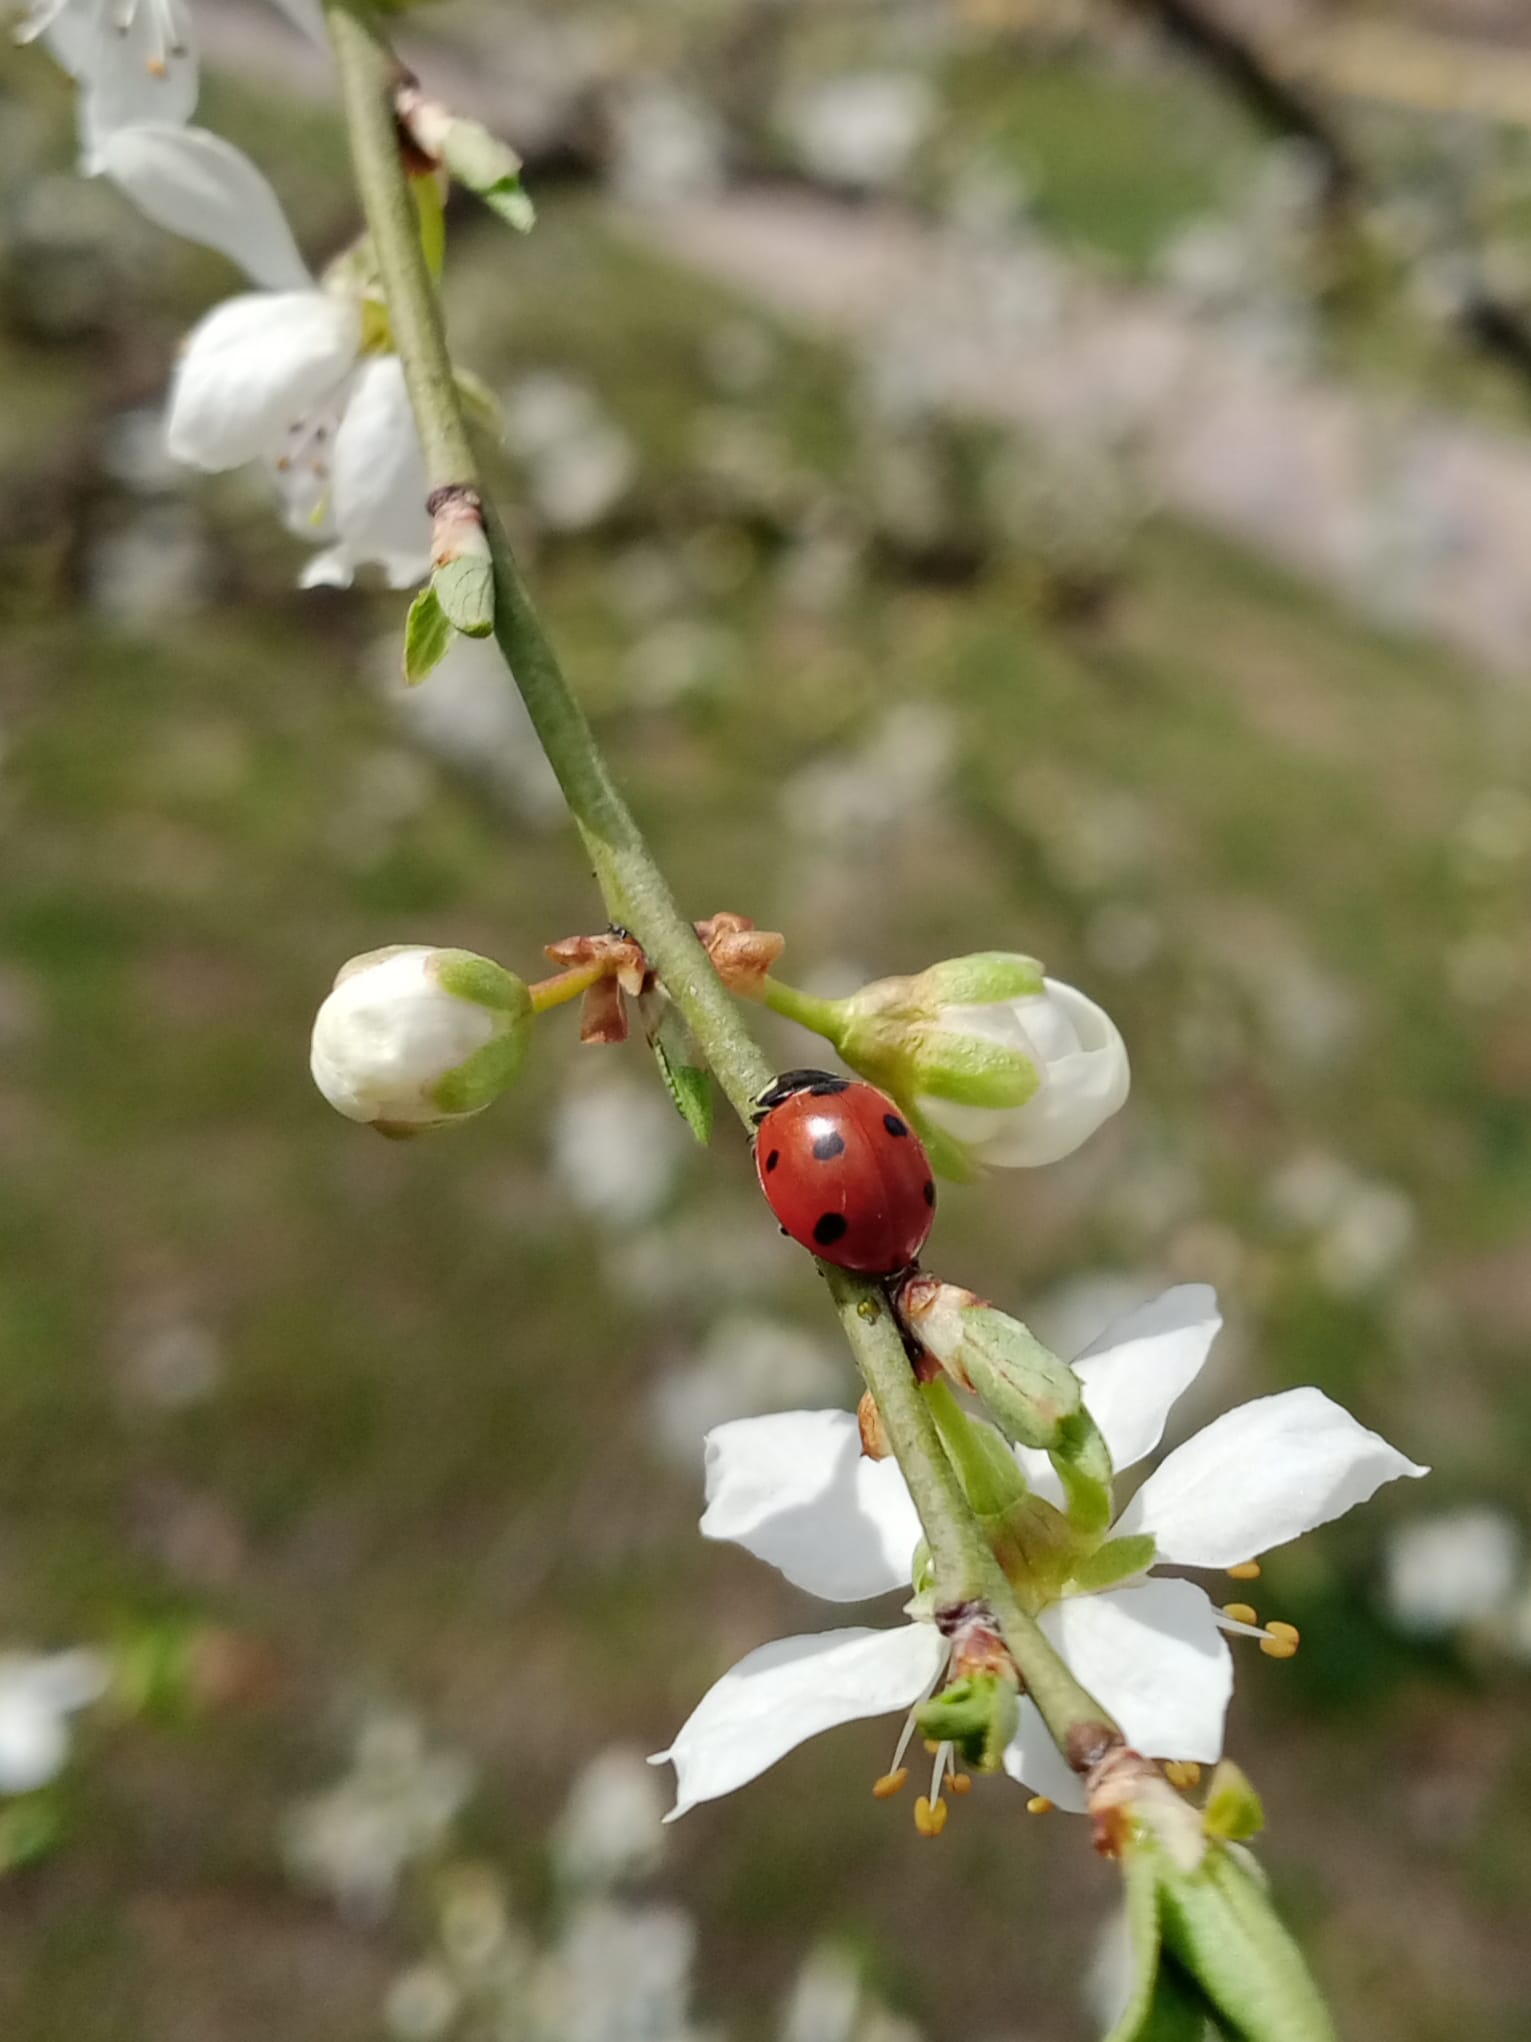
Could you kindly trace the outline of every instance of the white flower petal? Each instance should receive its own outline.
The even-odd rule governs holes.
[[[1199,1373],[1222,1322],[1214,1289],[1202,1283],[1172,1287],[1151,1303],[1117,1321],[1087,1347],[1074,1364],[1084,1388],[1086,1406],[1105,1437],[1118,1471],[1143,1460],[1160,1442],[1172,1406]]]
[[[1082,1783],[1059,1752],[1034,1702],[1028,1697],[1021,1698],[1018,1728],[1003,1756],[1004,1770],[1036,1795],[1044,1795],[1059,1808],[1072,1812],[1084,1812],[1086,1803]]]
[[[896,1460],[873,1461],[862,1455],[857,1417],[844,1411],[787,1412],[731,1421],[713,1429],[706,1438],[706,1511],[699,1526],[706,1537],[736,1542],[810,1593],[832,1601],[856,1601],[910,1585],[913,1554],[921,1533],[918,1517]]]
[[[907,1709],[931,1687],[947,1657],[949,1646],[932,1624],[912,1623],[891,1630],[847,1629],[777,1641],[750,1653],[708,1691],[667,1752],[654,1755],[652,1763],[672,1762],[677,1774],[677,1801],[667,1820],[753,1780],[810,1736],[854,1720]]]
[[[1081,1683],[1116,1720],[1129,1744],[1150,1757],[1211,1762],[1221,1754],[1224,1717],[1233,1687],[1232,1658],[1208,1597],[1193,1583],[1171,1579],[1149,1579],[1132,1586],[1094,1595],[1069,1598],[1043,1611],[1039,1624]]]
[[[1106,1012],[1077,989],[1051,978],[1044,980],[1044,993],[986,1006],[954,1010],[965,1030],[1026,1050],[1042,1075],[1039,1089],[1022,1107],[992,1109],[921,1097],[920,1109],[934,1124],[970,1149],[979,1163],[1003,1167],[1037,1167],[1069,1155],[1127,1101],[1131,1069],[1120,1033]]]
[[[1191,1566],[1223,1567],[1245,1561],[1331,1520],[1372,1496],[1386,1481],[1427,1474],[1314,1387],[1304,1387],[1255,1400],[1224,1414],[1171,1454],[1131,1500],[1116,1529],[1120,1533],[1152,1532],[1161,1560]]]
[[[400,360],[392,355],[368,358],[360,369],[336,438],[331,511],[340,542],[355,567],[374,562],[384,567],[394,587],[423,579],[429,567],[432,526],[424,504],[430,489]]]
[[[102,148],[116,132],[141,125],[180,126],[191,120],[198,97],[198,64],[195,52],[166,39],[158,7],[139,3],[126,30],[116,26],[114,6],[98,1],[66,10],[47,34],[48,45],[79,84],[77,112],[81,146],[81,168],[87,175],[100,171]]]
[[[10,1697],[0,1696],[0,1794],[22,1794],[46,1785],[62,1768],[68,1753],[68,1733],[64,1716],[22,1695]]]
[[[354,580],[354,570],[348,555],[339,546],[332,546],[316,554],[306,563],[299,576],[298,586],[305,590],[320,587],[349,588]]]
[[[232,144],[201,128],[148,125],[123,129],[103,140],[98,165],[153,222],[171,232],[220,252],[246,271],[255,283],[271,291],[306,290],[312,282],[275,193],[255,164]]]
[[[1171,1407],[1198,1374],[1222,1322],[1213,1288],[1206,1285],[1175,1286],[1150,1303],[1120,1318],[1086,1348],[1073,1365],[1083,1385],[1086,1405],[1105,1438],[1117,1472],[1143,1460],[1159,1444]],[[1032,1488],[1047,1501],[1061,1502],[1063,1490],[1044,1452],[1017,1447],[1016,1456]]]
[[[167,425],[167,444],[175,459],[213,471],[240,466],[266,452],[279,452],[285,435],[309,411],[322,405],[350,373],[360,341],[360,319],[355,307],[313,289],[295,292],[246,294],[226,301],[201,321],[189,337],[175,375]]]

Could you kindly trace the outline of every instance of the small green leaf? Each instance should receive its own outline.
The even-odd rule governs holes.
[[[455,634],[452,624],[441,607],[433,587],[428,586],[419,591],[411,604],[406,621],[403,666],[406,685],[417,686],[440,662],[449,648]]]
[[[1259,1883],[1236,1863],[1226,1848],[1214,1845],[1194,1872],[1179,1872],[1160,1859],[1160,1900],[1165,1944],[1206,1994],[1216,2012],[1244,2042],[1335,2042],[1335,2028],[1300,1952]]]
[[[528,233],[536,223],[536,214],[533,202],[523,188],[519,175],[502,179],[477,194],[493,212],[518,232]]]
[[[640,1002],[649,1041],[673,1104],[699,1144],[706,1146],[712,1129],[713,1101],[710,1073],[703,1062],[691,1032],[679,1010],[660,993],[645,994]]]
[[[430,586],[443,613],[453,627],[467,637],[486,638],[494,628],[494,568],[487,556],[475,552],[463,554],[435,568]]]

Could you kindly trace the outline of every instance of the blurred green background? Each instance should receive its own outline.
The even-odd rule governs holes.
[[[1170,1280],[1215,1281],[1229,1322],[1186,1422],[1249,1394],[1316,1381],[1436,1473],[1270,1561],[1257,1601],[1304,1632],[1295,1662],[1241,1659],[1230,1742],[1268,1799],[1268,1865],[1352,2036],[1499,2042],[1527,2032],[1531,1887],[1530,1601],[1519,1549],[1531,1438],[1528,658],[1474,659],[1473,616],[1411,629],[1418,586],[1461,563],[1451,435],[1531,471],[1531,384],[1462,321],[1461,251],[1514,302],[1531,211],[1528,131],[1442,106],[1339,105],[1377,184],[1338,219],[1316,166],[1141,24],[784,5],[513,10],[461,0],[432,12],[421,70],[473,92],[529,157],[541,224],[525,241],[455,206],[446,292],[460,354],[504,406],[504,490],[548,624],[683,901],[786,931],[788,976],[835,989],[974,946],[1028,949],[1111,1008],[1135,1060],[1130,1108],[1068,1164],[944,1192],[930,1259],[1066,1342]],[[476,1769],[462,1837],[534,1925],[554,1907],[545,1832],[574,1772],[612,1741],[660,1749],[706,1685],[745,1649],[822,1617],[762,1566],[696,1538],[702,1430],[733,1413],[853,1397],[812,1273],[760,1211],[736,1129],[697,1152],[664,1107],[642,1047],[584,1051],[555,1014],[516,1093],[450,1137],[392,1147],[325,1111],[305,1071],[311,1014],[343,958],[400,939],[470,945],[536,977],[541,946],[601,917],[528,740],[483,673],[405,703],[394,683],[401,599],[293,588],[300,562],[254,477],[187,478],[159,453],[154,424],[178,334],[239,280],[74,175],[69,86],[39,51],[3,51],[0,83],[0,1645],[104,1642],[161,1667],[159,1705],[94,1715],[31,1845],[11,1810],[0,1920],[0,2027],[10,2042],[343,2042],[384,2033],[384,1998],[427,1934],[414,1888],[360,1920],[291,1876],[291,1809],[334,1777],[359,1714],[385,1699]],[[743,2037],[773,2033],[785,1980],[826,1936],[854,1950],[881,2000],[926,2034],[1057,2041],[1089,2032],[1078,1984],[1113,1891],[1069,1819],[1028,1820],[1008,1782],[979,1786],[933,1849],[867,1791],[889,1744],[882,1724],[837,1733],[671,1833],[666,1889],[697,1921],[697,2019]],[[1184,522],[1141,420],[1070,416],[1032,437],[944,401],[942,375],[969,338],[944,297],[817,333],[781,316],[783,268],[827,221],[846,247],[895,228],[981,286],[988,347],[1025,351],[1146,301],[1257,380],[1438,437],[1438,461],[1319,502],[1230,444],[1228,465],[1352,547],[1332,573],[1297,578],[1209,521]],[[255,7],[209,7],[204,119],[258,157],[317,264],[355,232],[342,146],[318,63]],[[1511,533],[1477,565],[1481,605],[1519,600]],[[787,237],[749,285],[762,216]],[[1398,1536],[1444,1517],[1433,1562]]]

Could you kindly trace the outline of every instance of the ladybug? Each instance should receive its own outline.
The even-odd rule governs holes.
[[[925,1150],[893,1100],[874,1087],[816,1069],[791,1071],[778,1078],[756,1101],[755,1163],[762,1191],[786,1234],[824,1260],[862,1275],[889,1276],[908,1268],[924,1244],[932,1224],[936,1189]]]

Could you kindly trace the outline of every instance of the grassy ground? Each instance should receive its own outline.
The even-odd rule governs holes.
[[[582,1053],[555,1021],[520,1092],[450,1140],[390,1148],[324,1113],[303,1069],[311,1010],[342,957],[402,937],[471,944],[530,971],[543,941],[588,924],[595,904],[567,838],[511,826],[437,769],[409,767],[363,676],[375,632],[397,627],[396,600],[292,594],[292,556],[252,497],[224,486],[200,494],[221,599],[134,634],[104,626],[79,596],[93,537],[133,510],[95,465],[102,416],[152,383],[177,318],[224,284],[216,264],[147,256],[100,327],[64,349],[11,326],[0,365],[20,436],[4,525],[0,926],[0,1635],[66,1640],[178,1614],[229,1622],[270,1643],[280,1676],[256,1706],[188,1726],[124,1726],[86,1752],[63,1847],[9,1885],[0,1928],[0,2025],[15,2042],[370,2037],[401,1935],[344,1928],[285,1887],[273,1843],[281,1807],[330,1771],[336,1705],[369,1688],[403,1695],[484,1766],[480,1832],[530,1899],[541,1889],[540,1826],[579,1756],[619,1734],[659,1746],[708,1680],[743,1648],[818,1618],[754,1563],[694,1539],[695,1490],[644,1448],[648,1387],[732,1294],[818,1326],[813,1280],[763,1230],[735,1132],[689,1162],[663,1224],[724,1242],[723,1272],[657,1307],[633,1297],[616,1244],[548,1181],[549,1123]],[[1531,1429],[1531,1296],[1517,1252],[1531,1206],[1524,974],[1464,1000],[1459,945],[1516,939],[1525,866],[1470,856],[1463,820],[1525,767],[1527,707],[1427,651],[1377,638],[1253,563],[1168,526],[1145,530],[1106,622],[1067,630],[1039,616],[1022,562],[952,586],[870,570],[827,615],[779,599],[779,542],[696,481],[709,413],[704,342],[737,307],[609,239],[593,206],[568,201],[523,245],[476,233],[453,272],[460,327],[489,381],[548,365],[587,377],[641,450],[639,487],[609,534],[540,548],[535,579],[572,670],[686,900],[783,926],[804,974],[839,957],[894,970],[970,944],[1026,946],[1109,1001],[1134,1048],[1133,1108],[1072,1166],[946,1196],[933,1259],[1015,1307],[1100,1269],[1216,1278],[1233,1322],[1216,1397],[1317,1380],[1437,1471],[1436,1498],[1519,1499]],[[1233,1738],[1273,1809],[1270,1856],[1353,2034],[1500,2042],[1520,2033],[1531,1791],[1521,1681],[1404,1647],[1375,1615],[1379,1540],[1415,1489],[1270,1566],[1266,1601],[1306,1633],[1295,1663],[1244,1662]],[[933,1852],[865,1792],[887,1742],[876,1725],[797,1755],[766,1783],[682,1826],[681,1885],[701,1916],[712,2009],[738,2023],[822,1928],[847,1933],[932,2033],[1078,2033],[1073,1973],[1110,1888],[1066,1823],[1026,1824],[1003,1785],[975,1793]],[[950,775],[868,843],[835,850],[785,842],[777,790],[905,704],[936,705],[954,746]],[[1310,1236],[1272,1216],[1272,1180],[1313,1150],[1399,1188],[1415,1215],[1412,1245],[1378,1281],[1336,1283]],[[633,629],[616,564],[641,540],[683,571],[688,610],[734,634],[726,676],[666,709],[636,705],[622,681]],[[827,488],[852,444],[843,364],[779,336],[775,371],[738,409]],[[142,1393],[143,1329],[183,1315],[214,1331],[223,1365],[208,1394],[173,1409]],[[284,173],[318,246],[345,212],[314,186],[334,141],[318,127]]]

